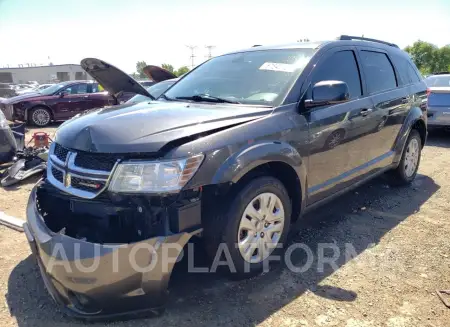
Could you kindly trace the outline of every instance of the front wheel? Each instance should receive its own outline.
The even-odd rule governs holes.
[[[251,181],[240,191],[233,198],[226,214],[222,216],[218,215],[209,222],[205,229],[205,238],[208,253],[212,259],[217,260],[220,251],[228,251],[233,265],[229,267],[230,277],[234,279],[248,278],[261,272],[264,267],[264,263],[271,255],[276,256],[282,253],[282,247],[285,241],[290,227],[291,211],[291,201],[285,187],[278,179],[271,177],[261,177]]]
[[[402,156],[399,165],[396,169],[391,172],[391,182],[396,185],[407,185],[411,183],[414,179],[416,177],[420,162],[422,145],[421,138],[417,130],[411,130],[411,131],[402,154]]]
[[[37,107],[31,110],[30,122],[34,125],[40,127],[44,127],[50,124],[52,118],[51,113],[49,109],[44,107]]]

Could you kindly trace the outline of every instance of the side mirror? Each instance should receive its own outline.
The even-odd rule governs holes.
[[[305,108],[311,108],[324,105],[337,104],[349,101],[350,97],[348,85],[342,81],[337,81],[330,80],[326,81],[321,81],[315,84],[312,89],[312,99],[305,100]]]
[[[61,93],[60,91],[59,97],[61,98],[69,94],[70,93],[66,91],[62,91]]]

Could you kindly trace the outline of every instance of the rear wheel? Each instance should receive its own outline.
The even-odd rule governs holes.
[[[396,185],[407,185],[411,183],[414,179],[416,177],[420,162],[422,145],[421,144],[421,138],[417,130],[411,130],[410,134],[407,141],[399,164],[397,168],[391,172],[391,182]]]
[[[32,109],[30,117],[30,122],[36,126],[40,127],[44,127],[48,125],[51,121],[52,118],[51,113],[49,109],[44,107],[36,107]]]
[[[226,214],[212,219],[205,226],[205,239],[208,253],[211,259],[217,259],[219,250],[229,251],[232,262],[231,268],[235,268],[235,272],[231,269],[227,271],[232,279],[240,279],[253,276],[261,272],[264,267],[264,263],[271,255],[275,256],[280,254],[289,230],[291,215],[291,201],[285,188],[279,180],[272,177],[261,177],[251,181],[234,196]]]

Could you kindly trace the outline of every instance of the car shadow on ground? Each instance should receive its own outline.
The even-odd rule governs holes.
[[[169,303],[165,314],[161,317],[131,321],[119,322],[113,326],[172,326],[176,325],[197,326],[253,326],[265,320],[272,314],[306,293],[312,293],[330,300],[352,302],[359,295],[351,289],[343,289],[327,285],[322,281],[351,260],[357,260],[360,254],[376,245],[384,235],[418,210],[440,187],[429,177],[419,174],[411,186],[398,188],[388,187],[386,178],[380,177],[365,185],[308,214],[297,225],[291,243],[311,250],[309,254],[301,249],[295,251],[288,257],[293,266],[302,268],[311,267],[302,273],[291,271],[286,264],[275,266],[267,273],[244,281],[232,281],[217,273],[189,273],[187,255],[177,266],[171,278]],[[9,279],[6,299],[12,315],[16,317],[19,326],[47,326],[78,325],[80,322],[66,318],[57,310],[46,291],[33,259],[30,255],[13,269]],[[201,241],[194,241],[195,267],[208,267],[210,264],[201,248]],[[334,266],[320,263],[320,247],[325,244],[323,257],[335,257]]]

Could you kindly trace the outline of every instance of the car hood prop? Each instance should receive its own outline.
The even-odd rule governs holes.
[[[129,92],[143,95],[152,99],[154,98],[142,85],[127,74],[114,66],[102,60],[94,58],[85,58],[80,63],[81,67],[105,89],[111,95],[116,98],[123,92]]]

